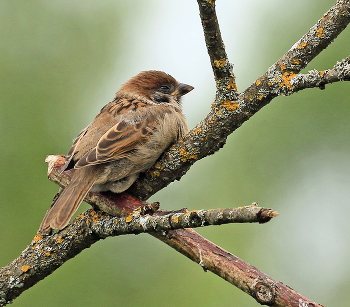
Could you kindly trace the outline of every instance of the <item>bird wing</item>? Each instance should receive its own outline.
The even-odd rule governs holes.
[[[96,116],[95,120],[101,120],[102,116],[108,114],[111,118],[115,117],[115,118],[119,115],[127,113],[130,111],[136,111],[142,108],[147,107],[147,104],[137,99],[129,99],[121,98],[116,101],[116,103],[112,103],[108,104],[102,108],[97,116]],[[79,134],[74,140],[72,145],[67,155],[66,156],[67,164],[69,163],[80,148],[80,142],[83,138],[89,131],[89,127],[93,126],[93,122],[85,128]],[[100,123],[100,126],[103,126],[103,123]],[[103,118],[102,122],[105,120]],[[111,119],[107,120],[108,121]]]
[[[78,168],[90,165],[94,165],[114,161],[127,156],[135,150],[139,145],[146,143],[155,130],[156,130],[160,120],[169,112],[168,108],[155,106],[142,108],[137,111],[133,111],[119,115],[116,119],[117,123],[105,132],[98,141],[96,146],[79,159],[73,168]]]

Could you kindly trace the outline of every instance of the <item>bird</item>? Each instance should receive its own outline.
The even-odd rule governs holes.
[[[127,190],[138,178],[140,173],[147,171],[157,160],[166,149],[179,140],[189,131],[182,109],[181,97],[195,88],[179,82],[170,75],[161,71],[151,70],[141,72],[122,85],[115,95],[114,99],[103,107],[92,122],[76,137],[66,157],[66,162],[62,168],[62,172],[71,169],[73,173],[70,182],[61,192],[43,218],[39,231],[45,232],[55,229],[59,230],[65,228],[88,192],[99,192],[110,191],[116,193],[121,193]]]

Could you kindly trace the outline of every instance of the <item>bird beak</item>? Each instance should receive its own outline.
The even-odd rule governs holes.
[[[195,88],[191,86],[186,84],[181,83],[176,87],[175,91],[172,92],[171,95],[178,97],[182,96],[186,94]]]

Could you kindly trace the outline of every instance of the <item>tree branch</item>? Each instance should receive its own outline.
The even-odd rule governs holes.
[[[275,280],[268,276],[249,264],[211,242],[200,236],[193,229],[183,229],[170,231],[166,236],[158,232],[152,235],[156,237],[180,252],[184,255],[202,266],[204,270],[208,270],[221,277],[256,299],[260,304],[264,305],[286,307],[298,307],[303,306],[322,307],[322,306],[308,299],[282,283]]]
[[[321,89],[325,89],[325,85],[328,84],[341,81],[350,81],[350,56],[335,64],[333,69],[319,71],[315,69],[310,71],[306,74],[299,74],[292,78],[290,82],[291,87],[293,88],[294,92],[307,88],[313,88],[317,87]]]
[[[156,212],[152,215],[147,215],[140,214],[141,209],[128,216],[123,218],[113,217],[108,217],[101,211],[94,212],[94,223],[90,226],[92,231],[100,237],[116,236],[130,234],[135,234],[151,232],[162,232],[175,229],[192,228],[233,223],[265,223],[269,221],[279,214],[270,209],[262,208],[255,205],[245,207],[207,210],[199,210],[180,212],[176,212],[160,211]]]
[[[200,15],[204,34],[205,40],[213,71],[214,76],[217,86],[217,92],[220,92],[220,95],[225,95],[227,100],[237,100],[237,88],[233,71],[233,66],[229,61],[226,52],[224,44],[222,39],[218,21],[216,15],[214,1],[207,1],[197,0],[199,7]]]

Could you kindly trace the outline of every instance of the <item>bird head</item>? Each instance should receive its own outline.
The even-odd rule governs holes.
[[[145,98],[149,99],[158,104],[176,103],[180,104],[182,96],[194,89],[192,86],[185,84],[177,82],[172,76],[161,71],[144,71],[135,76],[125,83],[117,93],[133,93]]]

